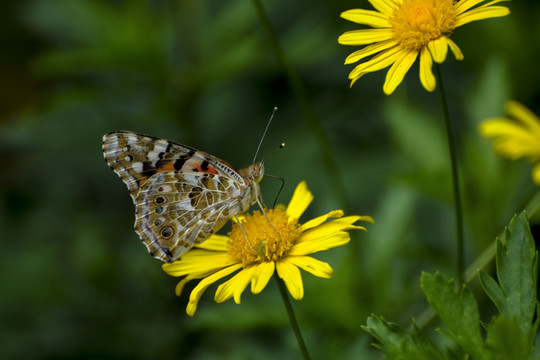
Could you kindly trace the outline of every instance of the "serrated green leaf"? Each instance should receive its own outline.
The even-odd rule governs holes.
[[[464,285],[460,293],[456,293],[454,280],[448,281],[438,272],[433,275],[426,273],[422,273],[421,280],[421,287],[427,298],[430,305],[437,313],[448,329],[440,331],[448,336],[465,349],[473,358],[477,360],[486,358],[480,327],[480,321],[477,303],[471,291]]]
[[[490,276],[486,273],[480,270],[478,274],[480,282],[485,292],[493,302],[496,306],[499,311],[499,313],[504,306],[505,300],[505,295],[503,291],[499,286],[497,282]]]
[[[537,254],[535,250],[534,240],[531,234],[527,220],[526,213],[522,212],[519,216],[514,216],[504,234],[505,239],[504,243],[497,239],[497,256],[496,254],[498,280],[505,297],[502,303],[498,300],[499,304],[495,303],[499,309],[501,314],[509,318],[515,318],[518,322],[522,335],[525,336],[530,333],[536,306]]]
[[[489,353],[489,359],[497,360],[518,359],[530,359],[533,349],[527,337],[522,336],[519,324],[516,318],[510,318],[503,315],[498,317],[494,317],[488,327],[487,331],[486,348]]]
[[[378,316],[370,316],[367,320],[366,326],[362,326],[363,329],[377,339],[381,344],[373,344],[387,355],[387,359],[414,360],[430,360],[445,359],[441,354],[433,345],[421,330],[414,324],[412,334],[409,334],[404,328],[397,324],[389,322]]]

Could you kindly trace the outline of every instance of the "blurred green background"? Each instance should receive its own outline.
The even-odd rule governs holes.
[[[344,58],[355,49],[337,44],[339,34],[359,27],[338,17],[342,10],[371,7],[367,1],[262,1],[287,57],[300,78],[333,152],[337,171],[328,172],[319,143],[272,48],[251,0],[105,1],[22,0],[1,2],[0,193],[0,359],[78,359],[109,358],[132,359],[297,359],[300,354],[274,281],[257,297],[246,291],[241,304],[212,302],[216,286],[208,288],[193,319],[184,314],[190,287],[180,299],[174,295],[175,279],[163,273],[160,262],[150,257],[133,230],[134,208],[125,186],[103,161],[100,137],[113,130],[132,130],[190,145],[222,158],[239,167],[248,167],[274,105],[279,109],[263,145],[263,155],[284,141],[288,147],[267,159],[265,172],[285,178],[286,186],[278,201],[287,203],[298,181],[305,180],[316,197],[303,220],[340,208],[352,214],[371,215],[377,222],[367,233],[354,234],[350,245],[315,256],[331,264],[336,274],[328,281],[303,273],[305,299],[292,303],[313,359],[377,358],[368,335],[359,328],[371,312],[406,326],[427,307],[419,287],[420,271],[439,271],[455,277],[455,232],[450,169],[438,94],[426,92],[419,83],[417,62],[392,96],[382,94],[385,71],[366,75],[350,90]],[[513,12],[507,17],[471,23],[457,29],[452,37],[466,57],[459,63],[450,55],[441,68],[458,142],[465,217],[466,264],[470,264],[535,193],[527,160],[512,162],[497,158],[477,131],[477,124],[487,117],[504,115],[504,101],[515,98],[540,115],[540,26],[540,3],[532,0],[505,3]],[[280,182],[266,178],[261,185],[267,204],[273,203]],[[480,298],[482,313],[488,317],[493,306],[484,298]],[[337,181],[344,183],[346,201],[340,200]]]

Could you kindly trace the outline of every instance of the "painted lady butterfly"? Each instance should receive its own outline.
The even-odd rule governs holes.
[[[178,259],[195,245],[203,242],[218,230],[230,219],[248,210],[250,206],[259,200],[261,195],[258,182],[262,179],[264,172],[264,160],[252,165],[248,169],[237,170],[226,162],[199,150],[162,139],[130,132],[119,131],[104,135],[102,147],[105,159],[110,168],[118,175],[127,186],[134,203],[136,212],[135,230],[138,234],[152,256],[166,262],[171,262]]]

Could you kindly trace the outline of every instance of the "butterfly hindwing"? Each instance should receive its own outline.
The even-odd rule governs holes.
[[[173,261],[177,259],[195,245],[205,240],[224,225],[233,216],[244,211],[250,204],[240,200],[245,189],[239,187],[237,183],[225,177],[219,175],[204,173],[161,172],[151,177],[141,188],[136,201],[136,218],[135,229],[147,246],[150,253],[154,256],[166,261]]]

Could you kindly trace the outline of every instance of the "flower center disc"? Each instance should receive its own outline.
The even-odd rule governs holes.
[[[239,262],[241,261],[244,267],[255,262],[270,261],[277,261],[287,253],[301,234],[301,228],[296,219],[289,217],[284,210],[278,208],[265,211],[269,220],[261,212],[256,211],[251,215],[246,215],[241,221],[242,228],[238,223],[233,223],[232,229],[229,234],[228,249],[228,253],[231,258]]]
[[[435,40],[441,36],[450,34],[455,29],[456,14],[452,0],[403,0],[402,4],[395,9],[389,20],[393,30],[395,39],[404,47],[411,50],[418,50],[425,46],[431,41]]]

